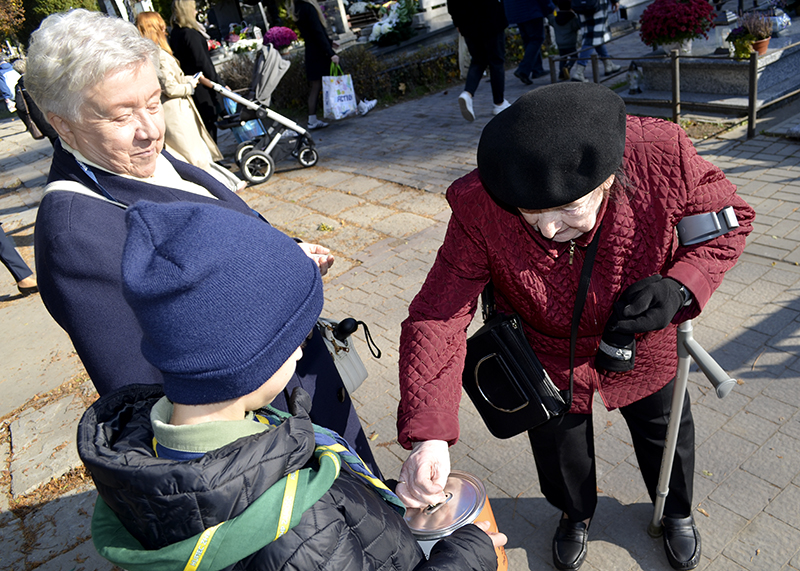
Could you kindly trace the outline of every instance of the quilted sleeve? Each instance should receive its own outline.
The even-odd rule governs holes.
[[[739,227],[717,238],[688,247],[678,246],[672,258],[672,262],[663,274],[682,283],[691,291],[696,302],[676,315],[674,324],[697,316],[721,282],[725,272],[731,268],[744,250],[746,237],[752,230],[752,225],[755,215],[754,210],[737,194],[735,185],[728,180],[720,169],[698,155],[696,150],[683,129],[675,127],[678,135],[682,182],[679,186],[684,193],[676,198],[681,207],[675,219],[675,225],[685,216],[710,212],[718,212],[728,206],[733,206],[739,223]]]
[[[399,362],[400,401],[398,409],[398,442],[409,450],[415,441],[438,439],[454,444],[459,436],[458,410],[461,394],[461,377],[466,349],[466,331],[476,310],[478,296],[489,279],[489,267],[485,245],[478,229],[462,223],[455,212],[451,218],[445,238],[425,282],[409,308],[409,317],[402,323]]]

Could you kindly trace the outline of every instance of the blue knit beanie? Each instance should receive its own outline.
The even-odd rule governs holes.
[[[163,204],[142,201],[129,208],[126,214],[128,233],[122,256],[123,292],[143,331],[142,352],[146,359],[162,372],[165,394],[172,402],[189,405],[214,403],[236,398],[256,390],[282,366],[312,330],[323,306],[323,287],[318,267],[301,249],[294,240],[257,218],[215,205],[179,202]]]

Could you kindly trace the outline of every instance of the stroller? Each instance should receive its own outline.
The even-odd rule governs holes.
[[[240,168],[245,179],[251,183],[258,184],[268,181],[274,172],[276,162],[292,157],[304,167],[311,167],[317,164],[319,157],[313,140],[305,128],[268,108],[274,89],[289,66],[289,62],[281,58],[277,50],[268,44],[261,47],[255,61],[253,77],[249,94],[253,100],[243,97],[204,77],[199,82],[240,105],[240,111],[217,123],[218,128],[231,128],[235,135],[247,132],[248,138],[240,139],[235,154],[235,162]],[[247,122],[256,120],[260,128],[254,133],[243,128]]]

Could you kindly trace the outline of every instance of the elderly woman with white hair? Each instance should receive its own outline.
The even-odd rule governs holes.
[[[80,9],[48,16],[31,37],[26,78],[28,90],[58,134],[48,184],[37,215],[35,238],[36,265],[42,299],[53,318],[65,329],[100,395],[133,383],[161,383],[162,375],[143,358],[140,348],[143,333],[122,294],[120,265],[125,235],[125,208],[142,199],[159,203],[186,201],[214,204],[253,216],[260,216],[228,188],[205,171],[177,159],[164,150],[165,125],[158,76],[158,47],[124,20]],[[355,444],[358,453],[379,474],[366,438],[344,387],[318,333],[311,337],[288,391],[299,385],[314,395],[313,421],[338,432]],[[324,275],[334,258],[322,246],[302,243],[298,245],[316,262]],[[236,244],[230,244],[231,258],[237,256]],[[279,407],[286,404],[282,396],[275,402]]]

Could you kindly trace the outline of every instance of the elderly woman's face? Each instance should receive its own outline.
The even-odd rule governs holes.
[[[561,207],[543,210],[533,210],[519,209],[520,213],[525,220],[546,238],[558,242],[564,242],[573,240],[590,231],[594,228],[599,210],[606,192],[614,182],[614,175],[611,175],[602,185],[576,201]]]
[[[163,147],[165,131],[163,110],[160,102],[161,90],[155,68],[149,61],[137,68],[112,72],[102,81],[87,91],[80,121],[74,122],[57,118],[54,125],[63,139],[92,162],[112,172],[142,178],[150,177],[155,172],[156,160]],[[57,123],[62,123],[62,129],[58,129]]]

